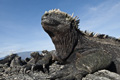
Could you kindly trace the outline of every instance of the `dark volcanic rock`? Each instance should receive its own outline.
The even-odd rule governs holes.
[[[117,74],[106,70],[103,70],[96,72],[93,74],[89,74],[84,78],[81,80],[120,80],[120,75]]]
[[[0,64],[6,64],[7,62],[8,66],[9,66],[12,60],[17,56],[19,55],[15,54],[12,54],[8,56],[7,56],[3,59],[0,60]]]
[[[17,56],[15,57],[11,60],[10,66],[6,66],[5,64],[0,64],[0,80],[52,80],[48,78],[51,77],[49,76],[56,74],[61,70],[63,70],[65,67],[65,65],[57,64],[57,61],[53,62],[50,66],[49,64],[49,73],[45,73],[41,71],[36,71],[38,70],[33,71],[30,69],[25,71],[27,72],[25,74],[24,71],[22,70],[24,70],[23,66],[27,64],[22,64],[22,62],[19,56]],[[81,80],[120,80],[120,75],[117,74],[106,70],[103,70],[99,71],[93,74],[89,74]],[[48,58],[49,54],[48,50],[46,53],[40,54],[43,56],[42,59],[39,60],[43,60],[47,58]],[[54,54],[57,52],[55,51],[50,51],[50,54],[54,53],[52,54]],[[29,59],[34,61],[34,59],[33,58]],[[45,63],[44,61],[40,63]],[[60,80],[62,79],[58,79],[56,80]],[[32,54],[34,54],[33,52]],[[29,64],[29,61],[28,62]]]
[[[14,58],[11,62],[10,67],[22,66],[23,64],[21,58],[22,57],[18,57],[18,56]]]
[[[49,73],[45,73],[41,71],[32,71],[31,69],[27,70],[26,69],[26,73],[24,73],[24,66],[30,64],[31,61],[31,66],[35,64],[34,61],[35,61],[34,58],[29,59],[32,60],[27,62],[29,63],[22,65],[22,63],[20,57],[17,56],[13,58],[10,64],[11,65],[6,67],[4,64],[0,64],[0,80],[49,80],[51,79],[46,79],[51,75],[49,74],[56,73],[56,71],[62,70],[61,69],[65,66],[63,65],[59,65],[55,63],[53,63],[53,64],[49,66]],[[41,63],[39,62],[40,65],[42,63],[50,64],[46,62],[48,61],[44,62],[44,59],[47,59],[49,57],[49,53],[47,51],[46,55],[43,55],[46,53],[40,54],[45,56],[45,57],[41,56],[44,58],[37,60],[39,61],[40,60],[43,60],[43,62],[41,61]],[[36,55],[36,52],[32,53],[31,55],[33,55],[35,53]]]

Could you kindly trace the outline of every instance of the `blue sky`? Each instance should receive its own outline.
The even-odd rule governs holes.
[[[66,12],[70,14],[74,13],[74,16],[78,16],[80,19],[80,24],[79,28],[82,30],[87,30],[92,31],[96,33],[102,33],[107,34],[111,36],[118,37],[116,38],[120,37],[120,0],[0,0],[0,57],[4,56],[13,52],[32,51],[38,51],[48,49],[46,50],[51,50],[55,49],[53,44],[51,40],[47,34],[44,31],[41,26],[41,17],[44,13],[44,12],[49,10],[52,9],[58,8],[62,11]]]

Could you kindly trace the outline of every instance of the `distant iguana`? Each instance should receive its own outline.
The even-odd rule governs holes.
[[[93,33],[84,32],[79,30],[78,28],[79,20],[75,17],[71,16],[64,12],[62,12],[58,9],[53,10],[48,11],[46,11],[44,15],[42,17],[42,21],[41,23],[43,28],[48,34],[51,38],[55,46],[57,54],[56,53],[56,57],[59,63],[67,65],[63,69],[55,74],[52,75],[48,78],[51,78],[53,80],[57,79],[62,80],[81,80],[82,77],[89,73],[91,73],[101,69],[104,69],[109,68],[109,70],[114,71],[118,73],[120,73],[120,69],[119,71],[120,65],[120,40],[112,37],[107,36],[109,35],[99,34],[97,35]]]

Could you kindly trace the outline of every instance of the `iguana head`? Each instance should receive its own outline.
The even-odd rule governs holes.
[[[50,32],[54,30],[57,32],[66,32],[66,30],[69,30],[73,27],[77,29],[79,21],[80,20],[76,20],[76,18],[74,18],[66,13],[59,10],[60,9],[54,9],[56,10],[51,10],[47,12],[47,10],[45,13],[42,17],[42,25],[45,30],[45,31],[49,32],[50,30]]]
[[[43,28],[48,34],[51,38],[54,44],[55,44],[56,52],[57,50],[57,55],[60,60],[65,60],[69,57],[73,50],[76,44],[77,40],[77,31],[79,20],[76,20],[76,18],[74,18],[66,13],[59,10],[60,9],[54,9],[56,10],[51,10],[47,12],[44,12],[46,13],[42,16],[41,23]]]

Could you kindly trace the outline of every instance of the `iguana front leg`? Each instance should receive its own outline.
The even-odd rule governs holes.
[[[89,73],[91,73],[101,69],[103,69],[109,66],[111,62],[111,57],[108,53],[107,55],[106,52],[102,50],[89,50],[87,51],[83,52],[85,53],[81,53],[83,54],[82,57],[76,59],[74,63],[67,65],[66,66],[68,67],[66,67],[60,71],[55,74],[51,75],[51,80],[56,80],[54,79],[63,80],[68,80],[66,79],[73,80],[78,80],[82,79],[82,77]]]

